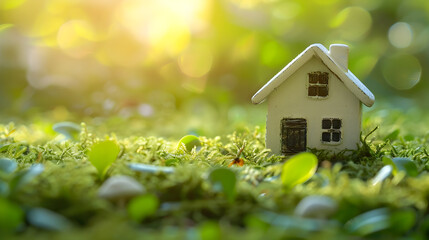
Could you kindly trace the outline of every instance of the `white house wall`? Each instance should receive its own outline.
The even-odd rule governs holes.
[[[350,90],[347,89],[344,85],[321,61],[318,57],[314,56],[270,94],[267,99],[268,104],[267,127],[266,145],[274,153],[281,154],[281,119],[286,118],[305,118],[307,121],[307,148],[328,149],[337,152],[343,149],[356,149],[359,142],[361,125],[361,103]],[[327,98],[323,99],[315,99],[307,96],[308,73],[315,71],[329,72],[329,93]],[[342,120],[342,129],[341,127],[342,139],[338,145],[323,144],[321,140],[322,132],[322,118],[338,118]]]

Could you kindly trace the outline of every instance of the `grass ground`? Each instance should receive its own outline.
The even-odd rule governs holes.
[[[77,119],[59,108],[45,115],[35,115],[27,122],[15,119],[15,123],[6,123],[0,126],[0,157],[10,159],[17,163],[17,169],[9,173],[0,172],[0,182],[10,187],[9,191],[0,191],[0,235],[5,239],[131,239],[139,238],[162,239],[283,239],[289,237],[295,239],[348,239],[354,237],[392,239],[425,239],[429,231],[428,201],[429,197],[428,151],[429,135],[429,114],[417,109],[401,110],[382,105],[364,113],[361,149],[348,154],[329,155],[320,151],[312,151],[317,155],[319,163],[317,173],[309,180],[288,190],[277,177],[281,174],[285,158],[271,155],[264,147],[264,116],[262,108],[249,109],[237,107],[223,112],[203,106],[194,106],[179,114],[171,112],[144,119],[140,117]],[[145,196],[155,197],[153,210],[140,210],[145,212],[144,217],[135,218],[129,205],[121,206],[98,197],[97,193],[104,180],[117,175],[129,175],[146,188]],[[96,169],[88,160],[87,153],[92,144],[103,139],[113,139],[120,145],[120,153],[104,179],[100,179]],[[372,180],[384,165],[382,157],[402,157],[412,160],[418,171],[418,176],[410,176],[401,171],[374,185]],[[296,210],[301,200],[307,196],[327,196],[336,206],[331,213],[318,218],[309,216],[299,217]],[[216,168],[227,168],[237,176],[233,198],[229,198],[227,193],[219,190],[208,175]],[[76,140],[65,140],[52,129],[52,124],[65,119],[83,120],[82,130]],[[180,137],[191,133],[200,135],[201,149],[189,151],[176,148]],[[128,167],[128,163],[141,163],[159,166],[175,167],[173,173],[134,171]],[[44,169],[21,184],[17,183],[33,164],[42,164]],[[228,167],[245,142],[245,147],[241,155],[244,162],[243,166],[235,165]],[[44,214],[33,214],[35,209],[49,210]],[[323,212],[325,208],[318,206],[312,212]],[[143,201],[143,205],[152,203]]]

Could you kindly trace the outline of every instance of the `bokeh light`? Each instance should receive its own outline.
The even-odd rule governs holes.
[[[420,80],[422,72],[422,68],[420,63],[418,59],[411,55],[403,54],[398,54],[390,57],[384,61],[383,67],[382,69],[384,77],[389,85],[394,88],[400,90],[407,90],[413,88]]]
[[[183,73],[190,77],[198,78],[203,76],[209,72],[212,66],[213,62],[213,56],[209,48],[203,44],[195,45],[190,46],[187,50],[183,52],[178,61],[180,68]]]
[[[80,20],[72,20],[63,24],[58,31],[57,40],[59,47],[67,54],[73,57],[80,58],[85,56],[89,54],[93,51],[93,45],[91,40],[94,40],[93,32],[90,26],[87,22]]]
[[[388,38],[391,44],[396,47],[399,48],[404,48],[409,47],[413,39],[413,33],[411,28],[409,24],[404,22],[397,22],[390,27],[388,33]]]
[[[347,7],[340,12],[333,20],[331,23],[331,27],[336,28],[340,33],[341,38],[348,40],[359,40],[365,37],[370,29],[372,24],[372,18],[370,14],[366,9],[359,7]]]

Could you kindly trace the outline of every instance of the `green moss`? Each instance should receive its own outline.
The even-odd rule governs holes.
[[[312,149],[319,159],[319,167],[315,176],[305,183],[288,190],[284,189],[279,178],[285,157],[272,155],[264,147],[264,130],[259,127],[245,129],[221,136],[213,137],[200,136],[201,148],[187,152],[177,148],[179,137],[172,140],[162,138],[133,135],[125,137],[102,131],[84,123],[78,141],[67,141],[57,140],[51,131],[46,131],[46,124],[20,125],[0,125],[0,157],[14,159],[18,164],[18,169],[12,174],[0,174],[0,180],[6,184],[16,175],[36,163],[44,164],[45,171],[16,191],[1,197],[21,208],[24,212],[34,207],[42,207],[53,211],[69,219],[75,225],[74,229],[55,233],[44,230],[23,222],[17,233],[10,233],[7,237],[18,239],[55,237],[59,239],[101,239],[119,236],[126,238],[148,237],[164,239],[191,238],[214,232],[226,239],[242,238],[257,239],[263,236],[275,239],[287,237],[333,239],[354,235],[344,227],[348,221],[360,214],[378,208],[387,208],[392,217],[392,228],[401,216],[405,215],[411,230],[393,231],[388,228],[363,237],[387,238],[393,235],[406,237],[425,236],[427,229],[427,212],[429,195],[428,150],[429,135],[427,126],[415,125],[421,129],[420,135],[407,130],[392,132],[384,131],[397,123],[390,119],[391,123],[376,128],[365,119],[361,145],[357,151],[346,151],[335,154]],[[88,161],[87,150],[95,142],[108,138],[116,140],[121,149],[117,159],[106,174],[106,178],[115,175],[127,175],[134,178],[145,187],[147,192],[158,198],[159,206],[156,212],[136,222],[135,218],[128,216],[127,211],[116,204],[97,197],[97,190],[103,182],[98,176],[96,170]],[[326,195],[334,199],[339,207],[337,212],[327,223],[309,219],[302,220],[302,226],[282,224],[275,220],[298,222],[293,215],[294,209],[301,199],[309,195]],[[410,158],[416,164],[419,176],[409,177],[399,173],[386,179],[383,183],[373,186],[370,181],[383,165],[382,156]],[[233,165],[229,168],[237,175],[236,193],[233,201],[227,199],[224,193],[218,190],[208,178],[210,172],[216,167],[228,167],[244,147],[239,157],[244,160],[244,166]],[[176,170],[172,173],[150,173],[133,171],[128,167],[128,163],[141,163],[159,166],[172,166]],[[374,118],[377,123],[378,112],[367,113],[366,118]]]

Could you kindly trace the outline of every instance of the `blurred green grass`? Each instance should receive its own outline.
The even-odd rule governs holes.
[[[308,182],[287,191],[273,178],[281,172],[283,157],[270,155],[264,149],[264,126],[246,123],[246,116],[254,111],[238,110],[244,115],[231,125],[227,124],[211,131],[218,133],[212,136],[200,135],[202,148],[198,151],[184,152],[176,148],[180,137],[193,131],[210,132],[197,126],[216,126],[219,117],[206,119],[194,114],[186,114],[194,120],[184,119],[185,127],[177,127],[174,121],[168,121],[173,127],[166,126],[157,119],[144,120],[140,117],[127,119],[106,117],[98,119],[88,118],[77,141],[64,141],[63,137],[52,130],[54,116],[68,117],[60,120],[76,120],[71,113],[62,116],[57,111],[47,112],[21,123],[0,125],[1,140],[0,157],[16,159],[19,172],[35,163],[42,163],[45,168],[42,174],[6,198],[24,209],[39,207],[48,209],[67,218],[75,226],[70,230],[51,232],[26,224],[19,235],[11,234],[5,236],[18,239],[55,237],[62,240],[72,237],[97,239],[116,234],[133,237],[142,235],[166,239],[192,235],[197,239],[205,231],[210,235],[233,239],[240,235],[257,239],[262,235],[275,239],[287,237],[318,238],[327,239],[355,236],[368,238],[423,237],[426,231],[429,186],[428,181],[428,157],[429,127],[420,119],[429,119],[428,114],[417,109],[397,110],[378,105],[374,109],[364,112],[363,127],[363,137],[378,126],[377,130],[367,138],[368,149],[364,148],[349,155],[329,156],[319,152],[319,168],[316,175]],[[161,207],[153,216],[144,220],[139,224],[130,222],[128,215],[115,206],[97,197],[97,190],[101,184],[96,169],[87,161],[86,150],[92,143],[107,138],[115,139],[119,144],[122,152],[109,171],[108,176],[129,175],[145,186],[148,192],[157,196]],[[300,200],[311,195],[327,195],[339,204],[339,209],[329,221],[317,223],[310,219],[302,220],[300,225],[288,225],[288,221],[298,221],[293,212]],[[208,184],[207,175],[213,168],[229,166],[244,141],[246,146],[242,154],[244,167],[230,167],[238,176],[236,200],[231,203]],[[410,177],[401,174],[385,179],[382,184],[373,187],[371,180],[383,165],[382,156],[410,158],[416,165],[420,176]],[[380,220],[383,227],[380,231],[370,228],[361,233],[349,230],[350,220],[362,213],[383,208],[378,219],[395,219],[403,214],[407,215],[403,226],[409,226],[394,230],[397,223],[386,223]],[[136,173],[126,166],[130,162],[175,167],[174,174]],[[172,120],[183,118],[182,111],[168,116]],[[265,109],[259,109],[257,114],[264,115]],[[272,220],[281,218],[284,223]],[[196,125],[194,121],[203,121]],[[237,128],[229,133],[230,128]]]

